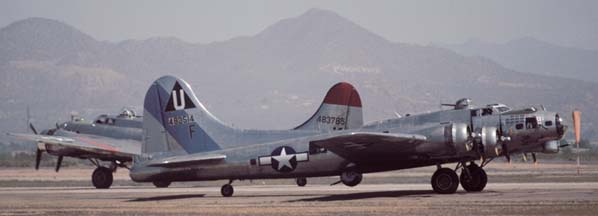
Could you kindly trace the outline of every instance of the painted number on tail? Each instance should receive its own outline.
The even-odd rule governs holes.
[[[317,120],[315,121],[320,122],[326,124],[344,125],[346,124],[345,118],[341,117],[325,116],[318,116]]]

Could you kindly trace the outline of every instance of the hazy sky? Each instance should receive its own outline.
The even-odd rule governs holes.
[[[598,49],[598,1],[573,1],[569,0],[555,1],[482,1],[478,0],[466,1],[348,1],[344,0],[332,1],[285,1],[279,0],[255,1],[122,1],[63,1],[0,0],[0,26],[4,27],[12,22],[29,17],[42,17],[56,19],[70,24],[100,40],[119,41],[126,39],[144,39],[157,36],[173,36],[189,42],[206,43],[225,40],[238,36],[253,35],[281,19],[300,15],[310,8],[318,8],[331,10],[386,38],[390,41],[421,44],[438,43],[461,43],[472,38],[495,42],[505,42],[512,39],[529,36],[561,45]]]

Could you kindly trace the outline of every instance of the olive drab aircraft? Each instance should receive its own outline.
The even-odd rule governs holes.
[[[115,116],[103,114],[99,116],[93,121],[89,122],[77,117],[73,116],[71,120],[60,124],[57,123],[55,128],[43,130],[39,134],[33,124],[29,123],[29,127],[33,134],[9,133],[7,134],[18,139],[33,141],[37,142],[36,158],[35,169],[39,169],[41,158],[44,152],[58,157],[55,169],[57,173],[61,166],[64,156],[83,159],[87,159],[97,167],[92,174],[92,183],[97,188],[109,188],[113,181],[113,173],[118,167],[127,168],[127,164],[130,164],[134,155],[140,154],[141,150],[142,126],[142,117],[135,114],[134,110],[124,109],[121,114]]]
[[[496,104],[480,107],[473,106],[468,98],[449,105],[452,109],[408,116],[362,125],[361,101],[355,89],[335,96],[333,89],[325,98],[316,115],[294,130],[249,130],[233,128],[224,124],[208,111],[185,81],[171,76],[164,76],[155,81],[147,91],[144,101],[143,137],[141,154],[134,156],[130,176],[135,182],[152,182],[165,185],[179,181],[229,180],[221,188],[221,194],[226,197],[233,195],[234,191],[232,184],[234,180],[243,180],[277,178],[296,178],[298,184],[306,184],[305,177],[339,176],[339,181],[332,184],[342,183],[348,186],[357,186],[365,173],[404,169],[427,166],[438,166],[431,179],[431,186],[435,192],[445,194],[454,193],[460,184],[468,192],[482,191],[488,180],[483,167],[495,158],[525,152],[557,153],[560,147],[558,141],[562,138],[566,128],[559,114],[534,107],[513,110],[504,105]],[[457,167],[453,169],[441,166],[448,163],[457,163]]]

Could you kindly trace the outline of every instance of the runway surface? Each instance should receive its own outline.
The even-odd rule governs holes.
[[[219,187],[191,187],[155,188],[147,186],[119,186],[105,190],[99,190],[88,187],[0,187],[0,215],[190,215],[344,215],[447,215],[598,215],[598,182],[545,182],[543,183],[489,183],[485,191],[478,193],[467,193],[461,189],[454,195],[441,195],[433,193],[429,184],[371,184],[359,185],[352,188],[341,185],[310,185],[303,187],[292,185],[246,185],[236,186],[234,196],[226,198],[220,196]]]

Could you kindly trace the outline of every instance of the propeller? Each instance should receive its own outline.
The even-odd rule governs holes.
[[[38,133],[36,129],[31,122],[30,124],[29,122],[29,127],[33,133],[37,135]]]
[[[55,171],[58,172],[61,166],[62,160],[63,160],[63,156],[62,155],[58,157],[58,160],[56,166]]]
[[[36,158],[35,169],[38,170],[39,168],[40,163],[42,154],[42,150],[39,149],[39,147],[36,151]]]
[[[36,158],[35,165],[35,169],[38,170],[40,165],[41,159],[41,158],[43,151],[38,147],[37,146],[36,153]],[[32,123],[29,123],[29,127],[33,133],[37,135],[38,133],[36,129]]]
[[[573,122],[575,137],[575,141],[577,148],[577,174],[580,175],[580,156],[579,145],[581,138],[581,112],[576,110],[572,112]]]

